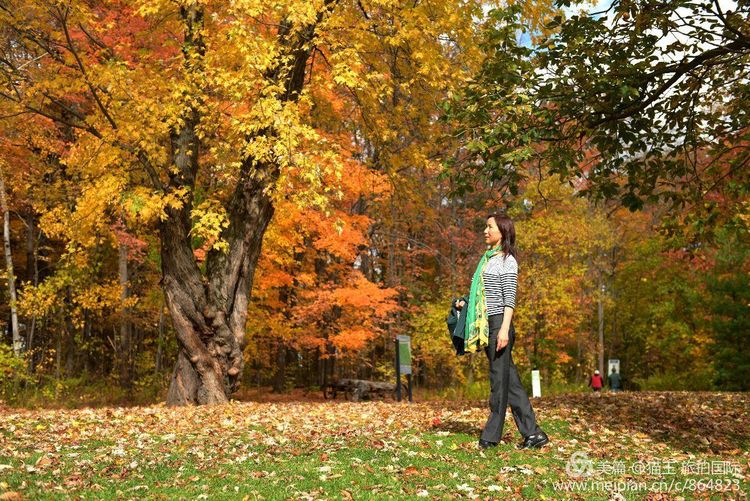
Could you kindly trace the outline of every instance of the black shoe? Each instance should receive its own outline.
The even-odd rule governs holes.
[[[521,449],[538,449],[549,443],[549,438],[544,432],[540,432],[540,433],[526,437],[525,441],[518,447]]]
[[[493,442],[486,441],[480,438],[478,444],[481,449],[488,449],[488,448],[497,446],[497,443]]]

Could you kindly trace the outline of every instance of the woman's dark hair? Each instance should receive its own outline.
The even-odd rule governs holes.
[[[517,259],[516,250],[516,237],[514,225],[512,221],[508,216],[501,214],[489,214],[486,219],[493,218],[501,233],[501,247],[505,255],[510,255]]]

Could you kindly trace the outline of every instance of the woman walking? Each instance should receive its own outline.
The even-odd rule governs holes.
[[[518,269],[515,246],[515,230],[511,219],[503,215],[494,214],[488,216],[484,232],[485,240],[489,248],[482,257],[473,277],[466,316],[465,351],[476,352],[483,348],[489,360],[490,392],[489,404],[491,413],[479,440],[479,446],[484,449],[497,445],[501,439],[507,406],[510,405],[517,428],[524,438],[519,448],[540,448],[550,441],[538,425],[527,394],[522,385],[511,354],[515,339],[515,331],[512,321],[515,305]]]

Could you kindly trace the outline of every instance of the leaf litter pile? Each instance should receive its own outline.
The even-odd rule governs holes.
[[[618,394],[570,394],[533,400],[539,422],[552,441],[542,451],[519,451],[514,446],[520,439],[509,409],[502,444],[483,452],[475,444],[488,413],[485,402],[430,402],[409,404],[390,402],[232,402],[221,406],[170,408],[163,406],[36,411],[0,407],[0,499],[80,498],[301,499],[505,499],[747,499],[750,458],[750,395],[737,393],[625,392]],[[590,466],[584,479],[619,482],[620,489],[573,492],[558,483],[571,480],[571,458],[585,457]],[[711,487],[670,492],[665,488],[627,492],[621,488],[625,482],[671,481],[675,478],[687,482],[712,480]],[[704,465],[704,469],[683,470],[685,464]],[[664,471],[668,462],[676,466],[676,471]],[[635,464],[652,466],[635,470]]]

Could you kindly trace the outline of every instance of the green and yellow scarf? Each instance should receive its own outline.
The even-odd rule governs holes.
[[[483,274],[489,259],[498,253],[502,252],[502,248],[499,245],[486,251],[480,260],[473,276],[470,292],[466,319],[465,336],[465,352],[478,352],[488,346],[489,332],[489,328]]]

